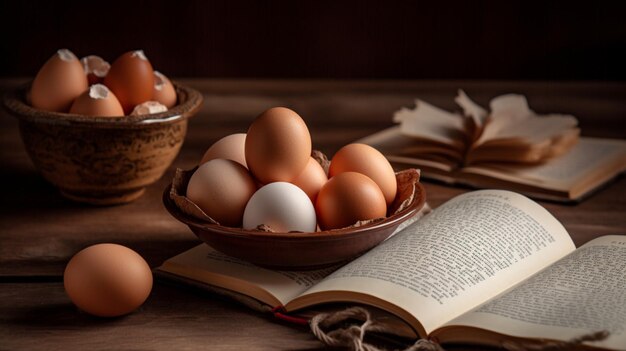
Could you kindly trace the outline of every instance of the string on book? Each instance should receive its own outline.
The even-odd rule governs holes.
[[[309,323],[313,334],[326,345],[334,347],[344,347],[356,351],[383,351],[385,350],[365,342],[364,338],[367,332],[374,332],[394,334],[393,329],[386,324],[375,321],[367,310],[361,307],[352,307],[341,311],[328,313],[321,313],[313,317]],[[583,342],[604,340],[610,335],[606,330],[583,335],[568,341],[552,341],[548,340],[532,341],[507,341],[502,343],[502,347],[509,351],[561,351],[583,349]],[[439,344],[431,340],[419,339],[412,345],[402,351],[446,351]],[[350,320],[356,320],[363,321],[361,325],[351,324],[345,326],[336,327]]]
[[[388,326],[373,320],[370,314],[366,309],[359,307],[352,307],[341,311],[330,313],[321,313],[313,317],[310,322],[310,326],[313,333],[317,338],[328,346],[337,347],[345,347],[355,351],[382,351],[384,350],[364,341],[365,334],[368,332],[393,333],[393,330]],[[420,339],[403,351],[445,351],[441,346],[431,340]],[[327,329],[352,319],[363,321],[360,325],[353,324],[346,327],[342,327],[332,330]]]

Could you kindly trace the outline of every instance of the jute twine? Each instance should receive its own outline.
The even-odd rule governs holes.
[[[393,330],[385,324],[376,322],[365,308],[358,307],[352,307],[341,311],[330,313],[321,313],[313,317],[310,322],[310,326],[312,331],[317,338],[328,346],[337,347],[344,347],[356,351],[384,351],[384,350],[368,343],[364,342],[364,337],[367,332],[371,332],[388,333],[393,334]],[[403,351],[445,351],[441,346],[429,340],[421,339],[411,346]],[[354,324],[347,327],[342,327],[337,329],[325,331],[324,330],[351,319],[365,321],[359,325]]]
[[[387,324],[377,322],[365,308],[359,307],[352,307],[341,311],[329,313],[321,313],[313,317],[310,322],[310,327],[314,335],[325,344],[332,347],[342,347],[356,351],[388,351],[363,341],[367,332],[394,334],[393,328]],[[583,335],[568,341],[543,341],[531,343],[527,343],[512,341],[507,341],[502,344],[503,348],[510,351],[555,351],[580,349],[583,342],[605,340],[610,333],[603,331]],[[412,345],[402,351],[446,351],[440,345],[431,340],[419,339]],[[356,320],[363,321],[362,324],[354,324],[337,327],[350,320]]]

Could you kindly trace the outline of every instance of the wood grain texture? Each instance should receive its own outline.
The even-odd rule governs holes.
[[[449,109],[455,108],[452,99],[460,86],[481,104],[501,93],[515,92],[527,95],[532,108],[541,113],[555,112],[570,113],[579,117],[583,135],[626,138],[626,84],[534,82],[425,81],[205,80],[186,80],[182,82],[204,92],[205,103],[197,116],[190,121],[186,140],[177,159],[163,177],[135,202],[123,206],[99,207],[79,205],[63,198],[54,187],[43,180],[30,161],[17,132],[17,121],[3,112],[0,118],[0,177],[5,184],[0,202],[0,349],[195,349],[208,347],[218,349],[314,349],[322,346],[307,331],[280,324],[237,305],[219,300],[213,296],[157,283],[151,296],[141,310],[126,317],[113,320],[94,319],[79,312],[70,304],[62,289],[61,276],[65,265],[71,256],[81,249],[94,243],[113,242],[125,245],[137,251],[154,267],[170,257],[198,244],[199,240],[182,224],[173,219],[162,206],[161,194],[177,166],[186,169],[194,167],[211,143],[230,133],[245,132],[250,122],[264,109],[279,105],[291,107],[302,115],[311,129],[314,147],[330,155],[347,143],[391,125],[391,114],[401,106],[411,106],[417,97]],[[579,205],[564,205],[541,202],[566,228],[578,246],[600,235],[626,233],[626,178],[621,177]],[[468,189],[447,187],[436,183],[425,182],[429,203],[435,207]],[[0,91],[12,90],[24,80],[0,80]]]
[[[98,349],[121,350],[234,350],[257,349],[277,350],[282,349],[319,349],[322,345],[306,328],[287,326],[267,316],[251,312],[244,307],[192,289],[156,284],[146,303],[136,311],[124,317],[106,319],[94,317],[78,310],[64,292],[62,283],[2,283],[0,287],[0,299],[11,304],[1,303],[0,311],[0,350],[75,350]]]

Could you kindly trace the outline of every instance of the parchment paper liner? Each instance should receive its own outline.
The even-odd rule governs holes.
[[[190,170],[183,170],[177,167],[175,175],[172,181],[172,186],[170,192],[170,197],[179,209],[186,214],[211,224],[219,225],[219,223],[208,215],[194,203],[186,197],[186,191],[189,180],[198,167],[198,166]],[[387,210],[387,216],[401,212],[409,206],[415,198],[416,192],[416,183],[418,183],[420,178],[420,171],[417,169],[407,169],[399,172],[395,173],[398,186],[396,197]],[[314,150],[311,156],[321,164],[326,173],[328,174],[328,167],[330,163],[327,157],[321,152]],[[386,217],[360,221],[346,228],[358,227],[384,220]],[[275,232],[272,228],[267,225],[262,224],[257,227],[256,230],[267,232]]]

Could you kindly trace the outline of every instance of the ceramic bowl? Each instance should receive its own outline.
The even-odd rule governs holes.
[[[166,112],[148,115],[111,117],[98,117],[42,111],[34,108],[26,102],[30,85],[5,96],[4,103],[6,109],[19,120],[19,128],[24,145],[31,159],[44,178],[57,187],[65,197],[81,202],[99,205],[108,205],[126,203],[134,200],[142,195],[146,187],[159,179],[177,156],[185,138],[188,119],[198,111],[202,102],[202,95],[197,91],[179,84],[174,84],[178,97],[178,104]]]
[[[172,194],[172,186],[186,189],[186,185],[192,171],[188,171],[186,179],[178,184],[174,182],[165,189],[163,196],[164,205],[173,217],[185,224],[203,241],[218,251],[256,264],[274,269],[299,270],[321,268],[351,259],[367,251],[389,237],[399,225],[417,215],[425,204],[426,198],[425,190],[419,182],[419,173],[415,170],[405,170],[396,174],[398,181],[398,196],[389,209],[390,215],[381,220],[355,227],[309,233],[277,233],[228,227],[212,224],[186,213],[174,200]]]

